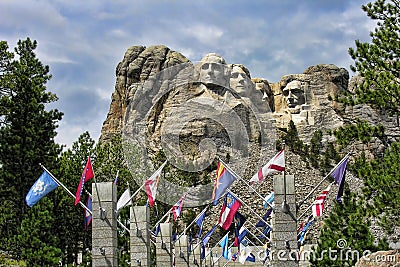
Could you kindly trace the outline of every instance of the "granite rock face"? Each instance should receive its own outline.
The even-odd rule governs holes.
[[[105,141],[109,140],[114,133],[121,132],[126,109],[129,104],[129,100],[134,95],[136,91],[148,78],[165,69],[174,65],[188,62],[189,60],[179,53],[171,50],[165,46],[159,45],[157,46],[152,46],[147,48],[143,46],[131,46],[126,52],[123,59],[118,65],[116,69],[116,81],[115,90],[112,95],[110,107],[107,117],[103,124],[100,140]]]
[[[368,145],[355,143],[353,150],[365,150],[368,158],[372,158],[384,150],[387,145],[400,137],[400,130],[398,119],[378,112],[366,105],[346,106],[335,101],[335,97],[345,92],[352,93],[360,78],[356,76],[350,79],[348,71],[331,64],[322,64],[308,67],[303,73],[284,75],[279,82],[272,83],[263,78],[252,78],[249,70],[241,64],[229,64],[220,56],[214,53],[207,54],[198,64],[193,63],[181,54],[161,45],[147,47],[134,45],[128,49],[116,70],[116,83],[107,117],[103,124],[100,141],[106,142],[116,133],[126,131],[131,133],[152,157],[162,150],[171,156],[169,160],[187,170],[200,171],[217,157],[224,159],[230,158],[233,169],[248,180],[258,168],[264,164],[276,153],[275,144],[278,129],[286,128],[292,119],[303,142],[308,143],[316,129],[324,132],[323,142],[330,141],[333,137],[327,134],[327,130],[332,130],[358,119],[366,120],[373,125],[383,124],[389,137],[386,141],[375,139]],[[300,201],[322,179],[322,174],[304,163],[299,156],[287,153],[287,171],[296,178],[296,201]],[[237,193],[244,194],[243,198],[252,201],[254,194],[244,185],[235,181]],[[346,178],[352,190],[359,190],[362,181],[350,174]],[[265,181],[262,186],[255,186],[264,196],[272,187],[271,181]],[[312,239],[316,240],[317,232],[311,231]],[[253,209],[261,208],[261,203],[254,204]],[[327,213],[331,204],[330,199],[327,204]],[[323,223],[320,219],[316,229]],[[311,198],[307,204],[313,203]],[[212,75],[219,73],[219,77]]]

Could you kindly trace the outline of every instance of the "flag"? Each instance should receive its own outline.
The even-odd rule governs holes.
[[[119,178],[118,175],[119,177],[119,171],[118,171],[116,176],[114,180],[114,185],[117,186]]]
[[[117,212],[118,212],[123,208],[132,204],[131,200],[131,196],[129,186],[124,192],[119,199],[117,203]]]
[[[238,256],[238,252],[237,252],[233,254],[231,259],[232,261],[236,261],[236,260]]]
[[[271,205],[272,207],[272,205],[274,201],[274,191],[271,192],[271,193],[264,198],[263,206],[265,210],[266,209],[269,208]]]
[[[41,175],[36,181],[30,189],[25,199],[28,206],[31,207],[39,201],[40,199],[59,186],[53,179],[45,170]]]
[[[234,218],[235,214],[240,207],[241,207],[242,203],[238,200],[230,193],[228,191],[225,196],[221,211],[220,216],[218,223],[224,230],[228,230]]]
[[[259,222],[257,222],[256,227],[264,227],[268,224],[265,223],[270,215],[271,215],[272,211],[272,208],[268,209],[267,211],[262,218],[262,221],[261,218]]]
[[[235,229],[235,233],[234,246],[238,247],[241,242],[247,233],[247,231],[243,226],[246,220],[246,218],[238,212],[235,215],[235,225],[236,223]]]
[[[336,200],[340,203],[342,202],[341,197],[343,196],[344,188],[344,184],[345,178],[346,168],[348,161],[348,155],[347,158],[338,166],[336,168],[332,173],[331,175],[334,179],[335,181],[338,185],[339,186],[336,198]]]
[[[205,236],[202,240],[202,245],[205,247],[207,244],[212,234],[213,234],[217,227],[217,225],[215,225]]]
[[[217,206],[218,199],[224,194],[226,190],[236,179],[236,177],[227,170],[225,166],[220,162],[218,162],[218,164],[216,174],[216,178],[214,183],[214,187],[212,197],[214,207],[216,204]]]
[[[224,258],[229,260],[231,257],[230,249],[228,249],[228,234],[226,234],[219,243],[219,244],[222,248],[222,255]]]
[[[313,219],[311,220],[310,220],[302,230],[300,234],[299,240],[298,241],[300,244],[301,245],[303,244],[306,237],[306,235],[308,231],[308,229],[314,221],[314,219]]]
[[[89,211],[85,209],[84,214],[85,215],[84,220],[85,230],[87,231],[92,220],[92,215]],[[92,199],[89,195],[86,203],[86,207],[88,207],[91,212],[92,210]]]
[[[318,217],[321,216],[324,210],[324,203],[327,196],[329,192],[331,185],[329,185],[326,189],[322,191],[322,192],[316,199],[313,204],[312,209],[312,213],[314,217]]]
[[[84,187],[84,183],[88,181],[94,177],[94,174],[92,166],[90,159],[90,156],[89,156],[85,167],[82,173],[82,175],[76,192],[75,205],[76,205],[80,202],[81,194],[82,196],[82,191]]]
[[[243,264],[244,264],[248,257],[252,255],[251,254],[252,249],[248,246],[244,247],[244,248],[240,250],[239,258],[239,262]]]
[[[183,205],[183,201],[187,194],[187,191],[185,194],[181,196],[181,197],[178,201],[172,208],[172,212],[174,217],[174,221],[176,221],[177,217],[179,217],[181,213]]]
[[[163,169],[167,162],[166,160],[160,167],[149,179],[145,181],[145,185],[146,193],[147,194],[150,207],[153,207],[155,201],[157,189],[161,173]]]
[[[249,253],[251,254],[246,258],[246,261],[255,262],[255,255],[253,253]]]
[[[260,168],[256,174],[250,179],[249,184],[251,185],[255,182],[262,182],[266,176],[271,175],[278,173],[279,173],[285,170],[285,164],[284,149],[283,149],[273,157],[264,167]]]
[[[263,230],[262,234],[259,236],[260,241],[261,240],[267,237],[267,236],[271,230],[272,229],[268,226],[266,226]]]
[[[201,236],[203,224],[204,220],[206,216],[206,210],[204,210],[204,212],[200,215],[196,221],[196,223],[199,227],[200,228],[198,234],[198,238],[202,237]]]

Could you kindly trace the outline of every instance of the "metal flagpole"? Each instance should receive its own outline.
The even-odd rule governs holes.
[[[263,200],[266,198],[262,196],[260,195],[262,194],[257,193],[259,192],[255,190],[251,185],[247,183],[247,181],[242,178],[242,177],[237,174],[223,161],[219,158],[218,160],[224,165],[226,169],[230,172],[237,178],[247,184],[249,188],[259,196]],[[269,203],[266,204],[268,205],[272,208],[274,207]]]
[[[236,199],[237,199],[244,205],[259,218],[267,225],[271,228],[272,231],[272,226],[265,221],[259,214],[252,209],[242,200],[235,194],[230,190],[228,188],[226,191],[233,195]]]
[[[55,177],[51,172],[40,163],[38,164],[51,176],[54,181],[58,184],[66,191],[75,199],[76,199],[76,196],[69,190],[56,178]],[[81,201],[78,203],[87,211],[91,214],[92,214],[92,211]],[[117,221],[126,231],[130,232],[129,229],[118,220]],[[85,190],[91,197],[91,194],[85,189]]]
[[[347,159],[350,155],[350,153],[347,153],[337,165],[332,169],[331,170],[314,188],[298,205],[297,203],[297,208],[304,204],[304,203],[308,198],[328,177],[336,170],[339,165],[343,163],[343,161]]]
[[[270,242],[270,238],[266,237],[264,233],[259,229],[258,230],[258,226],[257,228],[253,223],[250,222],[252,221],[246,220],[243,225],[242,227],[244,227],[244,225],[248,222],[259,232],[267,238],[265,239],[268,239]],[[249,228],[245,227],[246,230]],[[261,243],[263,243],[262,241]]]
[[[76,196],[69,190],[56,178],[55,177],[52,173],[48,170],[40,163],[39,164],[42,168],[44,170],[51,176],[54,181],[58,184],[65,190],[75,199],[76,199]],[[87,211],[91,214],[92,214],[92,211],[81,201],[79,201],[79,204]]]
[[[197,220],[198,219],[199,219],[201,215],[205,212],[206,212],[206,211],[210,205],[209,203],[197,216],[183,231],[183,233],[178,236],[177,239],[181,237]]]

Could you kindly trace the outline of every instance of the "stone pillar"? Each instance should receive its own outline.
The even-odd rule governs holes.
[[[271,248],[272,258],[272,266],[287,267],[298,266],[298,258],[297,229],[295,193],[295,184],[293,175],[286,175],[286,196],[287,210],[285,211],[282,205],[284,201],[284,176],[274,176],[274,182],[275,206],[272,221]]]
[[[116,188],[112,182],[105,182],[103,183],[97,183],[98,193],[94,182],[92,185],[92,193],[93,191],[92,201],[92,267],[106,267],[117,266],[117,224],[115,212],[117,199]],[[104,212],[100,212],[99,198]]]
[[[187,267],[191,265],[189,265],[188,248],[188,237],[187,235],[183,235],[177,240],[176,240],[174,245],[175,251],[175,266],[178,267]]]
[[[156,266],[161,266],[165,267],[172,266],[173,259],[172,246],[172,242],[171,244],[172,238],[172,225],[169,223],[160,223],[160,231],[156,239]]]
[[[150,266],[150,237],[148,229],[149,215],[149,211],[148,207],[144,206],[135,206],[130,208],[130,250],[131,266]]]

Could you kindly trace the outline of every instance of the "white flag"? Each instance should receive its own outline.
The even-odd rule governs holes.
[[[282,149],[279,153],[274,156],[265,166],[259,169],[249,181],[250,185],[251,185],[255,182],[262,182],[266,176],[276,174],[281,172],[285,170],[285,164],[284,149]]]
[[[127,188],[123,194],[122,194],[117,203],[117,212],[118,212],[123,208],[128,205],[128,206],[132,204],[131,200],[131,196],[129,188]]]

